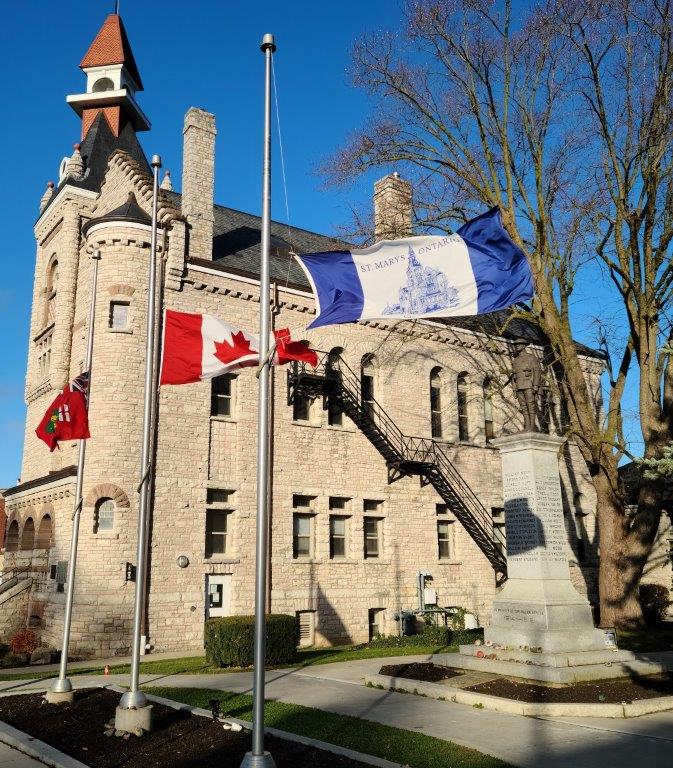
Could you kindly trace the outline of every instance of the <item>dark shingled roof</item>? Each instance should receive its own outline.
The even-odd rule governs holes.
[[[218,205],[214,205],[213,265],[258,279],[260,270],[261,217]],[[341,240],[271,221],[270,277],[281,284],[304,290],[312,290],[304,272],[289,252],[301,253],[349,249],[351,245]],[[533,344],[546,345],[546,337],[538,328],[522,319],[510,319],[505,328],[508,311],[502,311],[484,315],[455,318],[432,318],[433,322],[512,340],[522,337]],[[579,353],[602,360],[603,354],[576,341]],[[181,205],[181,194],[167,190],[165,194],[178,209]]]
[[[67,185],[96,192],[100,191],[110,156],[118,149],[125,151],[151,175],[151,169],[131,123],[126,122],[118,137],[114,136],[110,127],[101,111],[96,117],[79,149],[85,165],[85,172],[83,178],[65,177],[54,191],[46,210],[62,188]]]
[[[89,220],[82,228],[83,235],[86,236],[90,228],[97,224],[108,221],[127,221],[150,225],[152,221],[151,217],[140,207],[133,192],[129,192],[127,200],[120,206],[101,217]]]

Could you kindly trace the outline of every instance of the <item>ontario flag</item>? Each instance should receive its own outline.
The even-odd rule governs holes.
[[[174,385],[192,383],[216,377],[233,370],[259,365],[259,338],[210,315],[189,313],[166,310],[165,317],[160,384]],[[291,341],[289,329],[274,331],[275,349],[272,362],[280,365],[293,361],[306,362],[315,367],[318,361],[317,354],[304,342]]]
[[[46,443],[52,453],[61,441],[65,441],[89,438],[88,405],[89,372],[84,372],[66,386],[56,397],[44,415],[35,431],[38,437]]]

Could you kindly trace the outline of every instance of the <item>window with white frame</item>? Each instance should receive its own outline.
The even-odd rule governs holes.
[[[348,517],[341,515],[330,515],[330,559],[344,559],[347,555],[347,537]]]
[[[384,608],[370,608],[368,611],[369,639],[371,641],[383,635],[383,630]]]
[[[381,539],[382,519],[373,517],[366,516],[363,521],[364,539],[364,555],[365,559],[376,559],[380,558],[381,552]]]
[[[212,379],[211,384],[211,416],[219,416],[230,417],[234,415],[235,391],[237,376],[230,374],[225,374]]]
[[[95,515],[95,533],[109,532],[113,531],[114,527],[115,513],[115,503],[111,498],[100,499],[96,506]]]
[[[469,437],[468,406],[468,378],[467,373],[460,373],[457,378],[457,401],[458,421],[459,441],[463,442],[468,441]]]
[[[230,551],[230,522],[233,509],[233,503],[234,491],[222,489],[207,489],[206,529],[205,538],[205,557],[209,558],[228,555]]]
[[[130,302],[126,301],[112,301],[110,304],[110,308],[108,324],[111,330],[120,331],[127,330],[128,326]]]
[[[436,522],[437,534],[438,556],[439,560],[450,560],[454,558],[454,519],[450,516],[447,504],[436,504],[437,521]]]
[[[483,396],[484,418],[484,433],[487,443],[495,438],[494,428],[493,401],[493,380],[488,376],[483,383]]]
[[[313,515],[309,514],[293,513],[293,559],[310,558],[312,554],[312,539]]]

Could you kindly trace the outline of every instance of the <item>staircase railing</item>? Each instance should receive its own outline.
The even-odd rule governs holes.
[[[324,353],[315,369],[297,363],[288,370],[288,397],[290,402],[297,395],[315,396],[323,394],[347,414],[368,438],[386,460],[388,467],[399,475],[408,474],[420,475],[433,486],[485,555],[501,578],[506,578],[506,559],[503,553],[504,543],[499,540],[494,530],[492,517],[446,454],[443,447],[432,439],[405,435],[386,411],[373,397],[364,400],[360,378],[339,355]]]

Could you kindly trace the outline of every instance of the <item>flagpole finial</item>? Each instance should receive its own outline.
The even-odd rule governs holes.
[[[99,249],[95,249],[90,257],[94,260],[100,260],[101,258],[101,252]]]
[[[264,53],[268,49],[270,49],[272,53],[276,51],[276,47],[273,34],[268,33],[264,35],[260,48]]]
[[[161,157],[157,154],[156,154],[152,156],[151,165],[152,167],[156,167],[158,168],[162,167]]]

